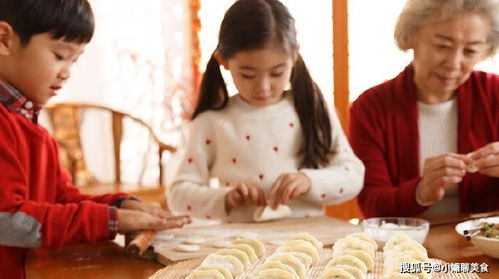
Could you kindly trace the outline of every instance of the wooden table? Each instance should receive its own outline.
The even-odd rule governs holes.
[[[163,266],[155,262],[137,258],[132,258],[125,255],[123,247],[113,242],[104,242],[93,245],[84,244],[67,246],[58,251],[53,251],[45,249],[39,249],[30,251],[27,256],[26,265],[27,278],[34,279],[51,278],[55,279],[82,278],[91,278],[96,279],[103,278],[110,279],[115,278],[124,279],[147,278]],[[428,249],[430,257],[438,258],[450,263],[485,263],[489,265],[490,274],[482,273],[478,275],[483,279],[499,279],[499,261],[486,256],[482,252],[456,233],[454,229],[456,222],[451,224],[436,226],[431,228],[425,245]]]

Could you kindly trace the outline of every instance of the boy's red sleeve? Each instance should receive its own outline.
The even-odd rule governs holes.
[[[58,248],[67,243],[94,242],[101,240],[106,240],[114,236],[112,229],[116,227],[116,222],[109,218],[114,212],[110,204],[122,195],[107,195],[96,197],[81,195],[78,190],[68,183],[69,177],[60,168],[58,160],[54,162],[51,152],[43,152],[35,151],[38,157],[33,156],[34,151],[22,146],[24,138],[16,136],[17,127],[8,124],[0,126],[0,245],[6,246],[31,248],[40,247]],[[50,145],[46,141],[44,145],[36,147],[50,149]],[[0,121],[0,125],[6,122]],[[35,162],[35,158],[41,162]],[[48,157],[39,156],[40,154]]]

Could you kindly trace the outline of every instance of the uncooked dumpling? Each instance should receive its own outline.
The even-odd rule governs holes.
[[[242,239],[238,239],[233,243],[238,244],[247,244],[251,246],[255,251],[258,257],[260,258],[264,256],[266,252],[266,249],[263,243],[256,239],[252,238],[240,238]]]
[[[195,270],[190,273],[185,279],[225,279],[225,278],[218,270],[214,270],[213,269],[209,270]]]
[[[284,264],[279,261],[275,260],[273,260],[258,266],[253,272],[251,278],[259,279],[258,275],[259,271],[267,269],[281,269],[289,272],[295,276],[292,278],[295,278],[299,279],[298,275],[294,269],[288,265]]]
[[[368,271],[372,271],[374,268],[375,262],[375,258],[373,258],[370,254],[366,252],[361,250],[357,250],[345,249],[346,250],[336,251],[333,253],[333,257],[344,255],[351,255],[356,257],[366,264]]]
[[[243,265],[244,269],[247,269],[251,263],[249,258],[247,254],[243,251],[238,249],[234,249],[229,247],[230,248],[225,248],[217,251],[215,254],[226,255],[230,255],[236,257]]]
[[[288,240],[304,240],[311,243],[313,245],[314,245],[319,252],[321,251],[323,247],[323,243],[321,242],[316,238],[310,234],[308,233],[297,233],[299,234],[295,234],[288,237]]]
[[[369,242],[363,240],[351,238],[341,238],[335,242],[332,248],[334,252],[348,249],[353,250],[361,250],[366,252],[373,257],[375,257],[376,250],[373,247]]]
[[[309,245],[302,244],[298,244],[292,245],[293,244],[286,245],[286,243],[285,243],[280,247],[277,250],[277,252],[298,252],[303,253],[310,256],[312,259],[312,264],[318,263],[319,255],[317,251],[314,246],[307,242],[304,242]]]
[[[357,279],[366,279],[366,274],[356,267],[348,265],[344,265],[340,264],[329,268],[337,268],[345,270]]]
[[[296,272],[300,278],[304,278],[306,273],[307,268],[305,266],[301,261],[294,256],[289,253],[275,253],[267,260],[270,261],[276,260],[293,268]]]
[[[258,260],[258,257],[255,251],[250,245],[241,243],[237,243],[239,244],[234,244],[227,248],[231,248],[240,250],[246,253],[249,259],[250,263],[252,263]]]
[[[258,274],[258,278],[261,279],[293,279],[297,278],[295,275],[285,270],[274,268],[270,268],[272,269],[268,269],[260,270]]]
[[[340,268],[335,267],[331,267],[323,272],[317,279],[355,279],[355,277],[346,271]]]
[[[235,277],[243,273],[244,271],[244,267],[242,263],[235,257],[231,255],[225,255],[217,254],[213,253],[213,254],[208,255],[203,261],[201,265],[219,265],[223,266],[228,269],[233,277]]]
[[[226,279],[232,279],[234,278],[230,272],[226,267],[219,265],[202,265],[195,269],[196,270],[216,270],[220,272],[223,276]]]
[[[275,209],[277,210],[273,210],[270,206],[261,206],[256,208],[253,215],[253,218],[255,222],[263,222],[288,217],[292,215],[292,211],[290,207],[286,205],[280,205]]]
[[[368,269],[365,263],[356,257],[351,255],[343,255],[335,257],[328,262],[325,268],[329,268],[330,266],[334,266],[342,264],[349,265],[359,268],[362,272],[367,273]]]

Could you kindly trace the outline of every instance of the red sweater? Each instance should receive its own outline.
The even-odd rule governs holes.
[[[56,142],[43,128],[17,113],[8,111],[4,106],[0,104],[0,269],[2,278],[25,278],[24,257],[27,248],[45,247],[58,249],[63,245],[70,243],[87,242],[91,243],[101,240],[106,240],[110,238],[109,221],[110,216],[109,205],[119,198],[128,197],[122,194],[95,196],[82,195],[71,183],[70,176],[60,167]]]
[[[367,90],[351,105],[350,113],[349,134],[352,147],[357,155],[362,160],[366,167],[364,187],[358,198],[361,209],[366,217],[381,216],[411,216],[419,214],[428,208],[419,205],[414,198],[417,184],[421,179],[419,171],[419,143],[417,101],[412,66],[408,66],[403,72],[393,79]],[[499,76],[482,72],[473,72],[467,81],[457,89],[458,107],[458,153],[465,154],[492,142],[499,141]],[[478,174],[467,174],[459,185],[460,211],[465,212],[493,211],[499,209],[499,179],[482,175]]]

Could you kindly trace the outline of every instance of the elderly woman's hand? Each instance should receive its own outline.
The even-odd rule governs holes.
[[[479,173],[493,177],[499,177],[499,142],[493,142],[469,154],[469,157],[475,161],[475,166],[479,169]]]
[[[450,185],[461,182],[462,178],[466,173],[466,166],[473,161],[465,155],[451,153],[428,158],[424,162],[422,179],[418,186],[416,193],[416,197],[419,202],[424,204],[431,203],[441,200],[444,197],[445,191]]]

